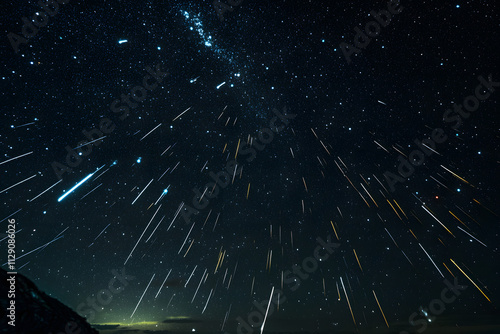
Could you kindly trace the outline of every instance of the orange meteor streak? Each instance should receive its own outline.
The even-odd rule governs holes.
[[[380,309],[385,321],[388,328],[389,328],[389,326],[387,320],[383,311],[381,307],[377,297],[373,289],[372,291],[375,297],[377,303]]]
[[[361,270],[362,272],[363,270],[361,266],[360,262],[356,253],[355,249],[353,249],[354,253],[355,256],[359,266]]]
[[[335,227],[332,221],[331,220],[331,224],[337,239],[338,241],[339,239],[339,238],[336,231]]]
[[[397,211],[396,211],[394,207],[388,199],[385,200],[389,203],[389,204],[400,220],[402,220],[400,216]]]
[[[464,274],[466,278],[468,278],[481,293],[491,304],[491,301],[477,285],[471,278],[469,278],[467,274],[451,259],[450,259],[455,266]]]

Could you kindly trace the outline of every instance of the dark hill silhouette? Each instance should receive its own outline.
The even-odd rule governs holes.
[[[84,318],[80,316],[70,308],[39,290],[33,282],[24,276],[18,273],[15,282],[15,328],[7,323],[11,320],[7,316],[9,311],[7,310],[9,301],[8,295],[10,284],[7,278],[11,277],[6,271],[0,268],[0,333],[39,334],[98,334],[99,332],[91,327]]]

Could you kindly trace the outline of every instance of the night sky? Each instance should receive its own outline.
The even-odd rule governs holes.
[[[492,1],[430,1],[393,3],[361,1],[228,1],[215,6],[211,1],[63,1],[47,9],[46,22],[37,2],[1,3],[1,45],[0,192],[2,228],[16,220],[16,271],[29,277],[43,291],[77,311],[92,324],[155,330],[244,333],[309,331],[381,333],[417,332],[476,332],[499,325],[499,141],[500,72],[498,43],[500,8]],[[3,229],[0,244],[3,268],[7,270],[7,235]],[[456,277],[460,289],[449,290]]]

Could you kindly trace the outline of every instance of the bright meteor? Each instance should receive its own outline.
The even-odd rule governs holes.
[[[75,190],[86,181],[91,177],[95,174],[94,173],[90,173],[92,174],[87,175],[84,179],[79,182],[72,188],[67,192],[65,193],[60,197],[59,196],[58,202],[60,202],[67,196]]]

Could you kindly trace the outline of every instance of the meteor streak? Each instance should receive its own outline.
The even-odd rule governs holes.
[[[273,285],[272,289],[268,304],[264,320],[263,319],[263,323],[261,327],[261,334],[263,333],[264,326],[266,321],[269,309],[270,303],[271,303],[272,297],[274,291],[274,287]]]
[[[343,282],[342,277],[340,277],[340,280],[345,294],[346,298],[350,311],[353,321],[355,326],[357,327],[356,325],[356,321],[354,317],[353,312],[351,307],[350,302],[347,295],[345,288],[345,286]],[[340,298],[339,299],[340,301]]]
[[[159,294],[161,291],[161,290],[170,274],[172,270],[171,268],[169,272],[170,273],[168,273],[160,287],[155,297],[155,300]]]
[[[132,318],[139,305],[143,298],[153,279],[155,275],[154,273],[151,279],[143,293],[136,307],[130,317],[131,318]]]
[[[451,259],[450,259],[453,264],[462,272],[462,274],[467,277],[481,293],[491,304],[491,301],[477,285],[471,278],[469,278],[467,274]]]
[[[188,108],[172,120],[173,121],[174,121],[180,117],[186,112],[192,108],[190,107]]]
[[[421,207],[430,215],[443,227],[455,238],[455,237],[451,231],[441,222],[423,205]]]
[[[84,179],[79,182],[72,188],[70,190],[60,197],[59,196],[58,202],[60,202],[67,196],[75,190],[91,177],[95,174],[94,173],[90,173],[92,174],[87,175]]]
[[[62,181],[62,179],[60,180],[59,181],[55,183],[51,186],[45,190],[41,193],[30,200],[27,201],[31,202],[43,194],[47,191],[49,190],[60,182]]]
[[[385,321],[388,328],[389,328],[389,326],[387,320],[383,311],[381,307],[377,297],[373,289],[372,291],[375,297],[377,303],[380,309]]]
[[[30,154],[34,152],[32,151],[27,153],[26,153],[13,158],[7,160],[0,163],[1,166],[3,164],[9,162],[22,157]]]
[[[146,137],[160,126],[163,124],[161,123],[158,125],[150,131],[139,140],[140,141],[141,141]]]
[[[153,181],[155,179],[152,179],[146,186],[139,194],[132,203],[132,206],[142,194]]]
[[[444,279],[444,276],[437,266],[434,262],[430,256],[419,242],[419,245],[426,254],[435,267]]]

